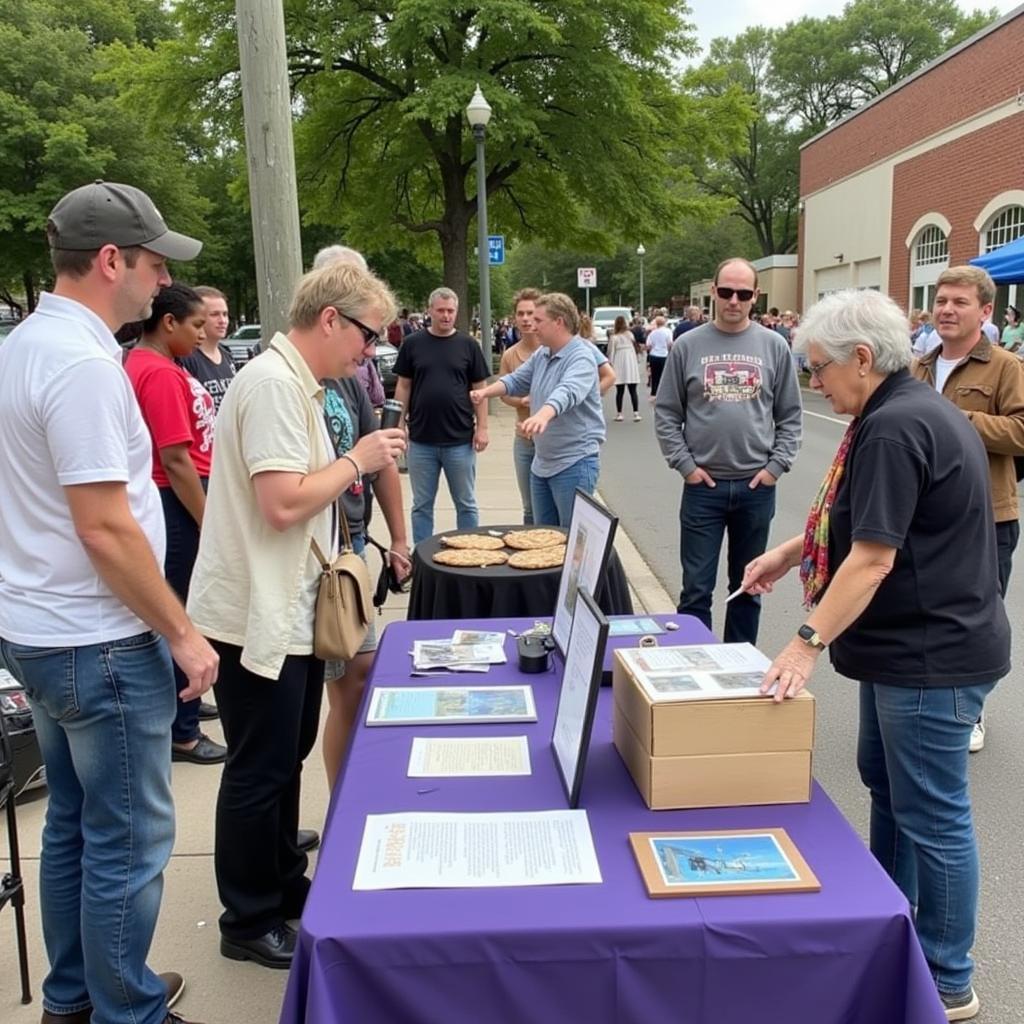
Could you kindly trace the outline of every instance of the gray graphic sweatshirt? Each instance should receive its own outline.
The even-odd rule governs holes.
[[[777,478],[790,469],[800,447],[802,428],[802,404],[791,352],[780,334],[753,323],[739,333],[722,332],[711,322],[685,333],[672,348],[658,389],[655,416],[656,436],[668,465],[686,476],[700,466],[714,478],[741,479],[766,469]]]

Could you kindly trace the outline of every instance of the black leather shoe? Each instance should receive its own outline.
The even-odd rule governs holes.
[[[286,925],[279,925],[258,938],[244,940],[221,937],[220,948],[222,956],[237,961],[251,961],[265,967],[275,969],[289,969],[292,962],[296,940],[296,933]]]
[[[172,762],[185,762],[203,765],[219,764],[226,760],[227,751],[226,747],[212,740],[206,734],[201,734],[195,746],[190,749],[172,743]]]
[[[297,845],[299,849],[304,852],[310,852],[318,848],[320,844],[320,836],[318,832],[311,829],[299,829],[297,833]]]
[[[182,975],[176,972],[164,972],[159,974],[159,978],[163,982],[165,989],[165,997],[167,1006],[169,1010],[177,1003],[184,991],[185,983]]]
[[[89,1007],[71,1014],[64,1015],[52,1013],[44,1009],[41,1018],[41,1024],[90,1024],[93,1008]]]
[[[219,719],[219,710],[216,705],[205,701],[200,701],[198,716],[199,720],[204,721]]]

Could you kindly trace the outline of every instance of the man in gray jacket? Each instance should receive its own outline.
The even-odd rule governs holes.
[[[672,347],[658,393],[655,414],[656,435],[665,460],[685,478],[680,513],[683,584],[678,611],[696,616],[710,628],[712,598],[724,532],[728,532],[728,576],[730,593],[740,586],[745,564],[765,550],[775,507],[775,483],[790,468],[800,446],[803,407],[788,345],[779,334],[750,321],[750,311],[758,296],[756,268],[745,259],[731,258],[719,265],[714,278],[715,319],[686,333],[686,344]],[[724,642],[757,642],[761,598],[742,593],[728,605],[724,631]]]

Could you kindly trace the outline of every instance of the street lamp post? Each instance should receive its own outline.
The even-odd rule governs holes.
[[[491,117],[491,109],[478,84],[466,111],[468,120],[472,128],[476,144],[477,208],[478,236],[478,266],[482,349],[489,376],[492,371],[492,354],[487,206],[485,156],[484,149],[486,127]]]
[[[644,299],[644,279],[643,260],[646,250],[642,242],[640,243],[636,250],[639,262],[639,280],[640,306],[639,315],[646,318],[646,309]]]

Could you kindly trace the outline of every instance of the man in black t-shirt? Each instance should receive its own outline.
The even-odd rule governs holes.
[[[409,436],[407,462],[413,495],[412,526],[414,545],[434,534],[434,503],[442,469],[456,509],[458,529],[477,527],[479,520],[475,491],[476,453],[484,450],[489,442],[486,403],[474,411],[468,391],[485,384],[490,374],[477,340],[455,328],[459,300],[451,288],[437,288],[430,296],[430,326],[405,337],[394,369],[398,379],[395,398],[405,406]]]
[[[217,289],[209,286],[199,286],[195,290],[203,299],[206,316],[204,327],[205,339],[192,354],[179,360],[186,371],[201,383],[213,399],[215,411],[219,411],[220,405],[236,372],[230,352],[222,342],[227,333],[229,322],[227,302],[225,295]]]

